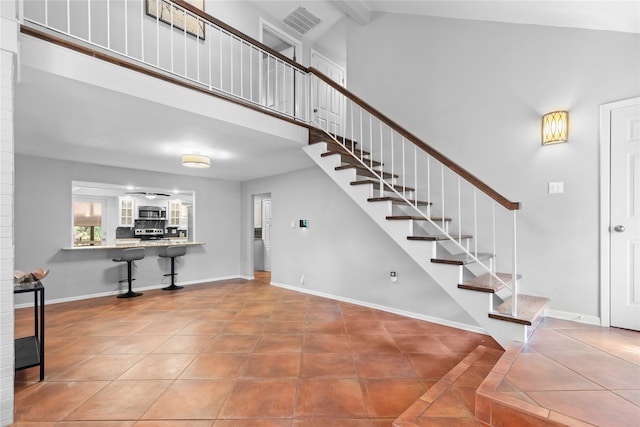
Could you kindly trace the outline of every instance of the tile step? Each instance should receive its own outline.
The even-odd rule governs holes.
[[[457,397],[455,391],[478,387],[490,370],[500,359],[503,351],[479,345],[443,377],[393,422],[393,427],[425,426],[430,424],[430,418],[434,417],[440,419],[443,410],[448,409],[452,401],[456,403],[455,414],[447,410],[447,418],[450,426],[465,425],[475,425],[475,402],[462,400]]]

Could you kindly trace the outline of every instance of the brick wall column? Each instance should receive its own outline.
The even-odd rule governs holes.
[[[14,309],[13,286],[14,254],[14,90],[18,50],[17,43],[18,32],[17,1],[0,1],[0,425],[7,426],[13,424],[14,404]]]

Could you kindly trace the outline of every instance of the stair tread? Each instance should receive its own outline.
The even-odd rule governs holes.
[[[359,157],[361,156],[365,157],[370,155],[369,151],[364,151],[357,149],[351,150],[342,146],[334,144],[335,145],[329,145],[327,151],[321,154],[321,157],[324,157],[337,154],[344,154],[349,155],[350,153],[355,155]]]
[[[508,273],[496,273],[497,276],[506,283],[506,285],[497,280],[495,277],[488,273],[487,273],[458,284],[458,288],[478,291],[483,292],[494,293],[502,289],[506,286],[510,286],[512,283],[512,274]]]
[[[356,169],[356,171],[362,173],[366,176],[372,177],[373,178],[377,178],[376,173],[381,174],[383,178],[396,178],[400,177],[396,174],[392,174],[388,172],[382,171],[375,171],[375,173],[371,171],[367,168],[361,165],[357,164],[346,164],[339,166],[335,167],[335,170]]]
[[[339,144],[341,146],[351,146],[356,147],[359,143],[348,138],[343,138],[343,137],[336,134],[331,134],[330,132],[329,136],[330,135],[338,141],[332,140],[331,142],[335,144]]]
[[[427,221],[427,218],[426,218],[422,216],[415,215],[417,216],[407,215],[392,215],[385,218],[388,220],[416,220]],[[451,221],[451,218],[447,218],[435,217],[431,216],[430,219],[435,222],[442,221]]]
[[[532,325],[534,322],[541,314],[550,302],[549,298],[520,294],[517,296],[518,308],[518,312],[515,317],[511,313],[513,297],[506,298],[503,303],[488,315],[491,318],[509,321],[525,325]]]
[[[462,254],[442,255],[431,259],[431,262],[436,263],[448,264],[457,265],[464,265],[476,262],[476,260],[472,258],[466,253],[460,253]],[[489,259],[493,257],[493,255],[489,253],[477,253],[476,256],[477,260],[484,260]]]
[[[352,156],[348,154],[344,153],[339,153],[341,156],[341,161],[344,163],[348,164],[352,164],[358,166],[360,165],[359,160]],[[376,167],[383,166],[383,163],[382,163],[378,161],[364,158],[363,157],[362,162],[370,166]]]
[[[408,236],[406,240],[423,241],[439,241],[450,240],[446,235],[427,235],[425,236]],[[464,240],[473,238],[473,235],[463,235],[459,236],[450,236],[456,240],[460,240],[460,239]]]
[[[370,184],[377,185],[381,184],[379,180],[364,179],[364,180],[351,181],[350,185],[368,185]],[[415,189],[411,187],[403,187],[400,185],[394,185],[393,188],[400,192],[405,191],[411,192],[415,191]],[[391,187],[391,185],[387,183],[385,183],[386,187]]]
[[[356,146],[358,143],[357,141],[353,141],[347,138],[333,134],[327,132],[321,129],[315,127],[311,127],[309,131],[309,145],[321,142],[324,142],[328,144],[341,145],[332,138],[335,138],[341,141],[344,140],[345,144]]]
[[[368,198],[367,201],[370,202],[377,202],[390,201],[396,203],[401,203],[405,204],[408,202],[403,199],[399,197],[386,196],[384,197],[376,197]],[[430,202],[418,200],[417,202],[418,206],[427,206],[433,204]],[[414,205],[416,202],[416,200],[409,200],[410,203]]]

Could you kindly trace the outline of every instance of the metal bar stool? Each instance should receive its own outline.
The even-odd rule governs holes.
[[[130,248],[122,250],[121,255],[119,259],[114,258],[113,261],[116,262],[127,262],[127,279],[120,280],[119,283],[128,282],[128,292],[121,294],[116,297],[120,298],[130,298],[140,296],[144,294],[132,291],[132,281],[135,280],[132,276],[132,267],[133,261],[139,260],[145,257],[145,248]]]
[[[165,258],[171,258],[171,273],[165,274],[164,273],[164,277],[171,276],[171,285],[161,289],[164,290],[174,290],[181,289],[184,287],[175,285],[175,277],[178,273],[175,273],[175,258],[186,254],[186,246],[168,246],[165,253],[158,256]]]

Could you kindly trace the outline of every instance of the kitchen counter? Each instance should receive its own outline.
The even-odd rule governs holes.
[[[143,240],[135,241],[137,239],[127,239],[124,241],[115,243],[115,244],[96,246],[83,246],[62,248],[62,250],[68,251],[87,250],[112,249],[119,249],[143,247],[156,247],[179,246],[200,246],[206,244],[203,242],[189,242],[183,239],[156,240],[144,241]]]

